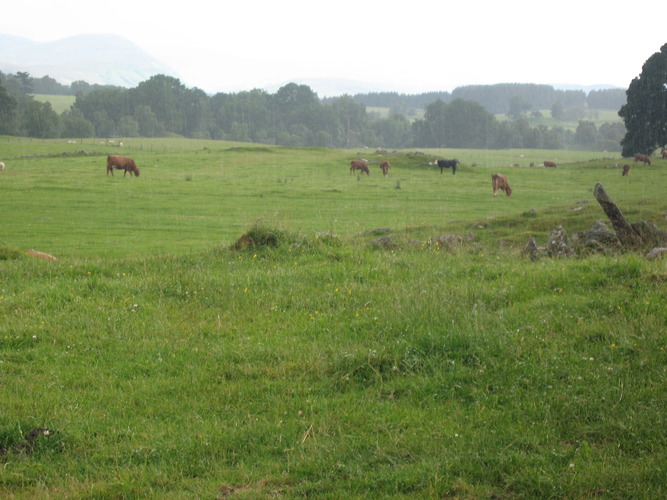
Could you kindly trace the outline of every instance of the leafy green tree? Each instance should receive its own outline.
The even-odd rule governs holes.
[[[61,114],[61,137],[70,138],[85,138],[94,136],[94,127],[92,123],[84,117],[80,110],[76,109],[72,109]]]
[[[98,137],[112,137],[117,135],[116,130],[116,125],[114,120],[110,117],[105,109],[101,109],[92,113],[92,117],[91,122],[93,123],[95,130],[95,135]]]
[[[28,104],[27,108],[24,112],[22,118],[22,130],[25,135],[30,137],[45,138],[52,138],[58,136],[59,118],[58,114],[53,110],[49,102],[40,102],[32,100]]]
[[[18,103],[14,97],[10,95],[2,85],[0,85],[0,134],[11,134],[15,132],[15,122]]]
[[[410,123],[403,115],[391,115],[389,118],[377,120],[372,125],[374,131],[380,141],[380,145],[384,147],[404,148],[409,146],[411,142],[411,132]]]
[[[524,97],[517,95],[510,98],[509,103],[509,109],[506,115],[513,119],[518,119],[524,116],[526,112],[530,111],[532,106]]]
[[[603,123],[599,128],[599,144],[598,148],[607,151],[620,151],[620,144],[626,132],[625,126],[621,123]]]
[[[332,102],[331,106],[336,119],[335,128],[342,132],[338,147],[347,147],[364,146],[365,138],[364,132],[367,126],[367,117],[365,105],[358,103],[349,95],[343,95]]]
[[[619,115],[623,118],[627,132],[621,143],[623,157],[630,157],[637,153],[650,154],[657,148],[667,146],[667,44],[665,44],[644,63],[639,77],[633,79],[626,93],[628,102],[619,110]]]
[[[551,110],[551,115],[553,119],[561,121],[565,119],[566,111],[565,107],[560,100],[553,103]]]
[[[482,105],[475,102],[459,99],[455,99],[448,106],[446,114],[446,120],[450,124],[449,131],[450,147],[463,148],[487,148],[496,122],[495,117],[487,111]]]
[[[126,91],[121,89],[104,89],[92,92],[88,95],[78,94],[76,100],[72,108],[78,109],[82,112],[84,117],[92,122],[96,129],[96,134],[100,137],[107,137],[114,134],[113,129],[115,125],[111,127],[106,123],[101,127],[103,121],[110,120],[114,124],[118,122],[122,116],[131,115],[132,108],[128,101]],[[103,120],[100,117],[103,115]]]
[[[20,83],[21,90],[23,94],[31,94],[33,91],[32,77],[31,79],[29,72],[16,72],[16,76]]]
[[[585,120],[580,120],[575,133],[575,142],[580,146],[587,148],[592,148],[596,147],[598,140],[598,131],[594,122]]]
[[[139,123],[134,117],[130,116],[124,116],[119,120],[118,127],[118,134],[123,137],[139,137]]]
[[[186,97],[189,93],[188,89],[176,78],[164,75],[155,75],[148,80],[139,84],[136,88],[130,90],[128,98],[132,110],[139,105],[149,105],[167,131],[188,136],[188,130],[194,130],[198,129],[197,115],[200,111],[196,98],[187,99]],[[122,114],[131,114],[131,110]],[[113,117],[116,121],[120,117]]]
[[[155,114],[148,105],[138,105],[134,111],[134,117],[138,124],[140,136],[147,137],[158,137],[164,135],[164,128],[157,118]]]
[[[447,121],[447,116],[446,111],[448,105],[443,101],[439,99],[427,106],[425,112],[423,120],[417,120],[413,126],[413,130],[415,134],[415,141],[417,146],[426,147],[448,147],[449,133],[449,129],[450,125]]]
[[[493,136],[497,123],[494,116],[489,113],[482,105],[475,102],[461,99],[456,99],[447,104],[439,100],[427,106],[423,120],[417,120],[413,128],[415,136],[415,145],[424,147],[487,148],[493,141]]]
[[[218,93],[211,98],[209,104],[211,116],[211,129],[214,130],[213,135],[219,138],[228,138],[236,140],[240,137],[245,137],[248,141],[259,142],[269,142],[273,135],[274,121],[270,108],[270,95],[263,90],[255,89],[250,91],[245,91],[235,94]],[[242,130],[238,125],[243,125]]]

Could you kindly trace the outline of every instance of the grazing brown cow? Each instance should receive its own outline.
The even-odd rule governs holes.
[[[107,177],[110,171],[113,177],[114,174],[112,170],[116,169],[120,170],[124,170],[124,178],[129,170],[131,176],[134,175],[139,176],[140,174],[139,170],[134,161],[130,158],[114,155],[108,155],[107,160],[107,165],[106,169]]]
[[[667,159],[667,149],[662,149],[661,153],[662,159]]]
[[[545,166],[543,167],[550,167],[555,168],[557,166],[555,162],[549,161],[544,161],[543,165]]]
[[[365,160],[352,160],[350,166],[350,174],[352,174],[357,170],[364,172],[368,175],[370,175],[370,172],[368,166],[368,162]]]
[[[497,196],[498,189],[505,192],[507,196],[511,196],[512,190],[509,184],[507,178],[503,175],[497,173],[492,175],[493,196]]]
[[[630,168],[630,165],[628,164],[624,164],[623,167],[622,172],[622,176],[627,176],[629,172]]]
[[[380,163],[381,171],[382,169],[383,176],[387,176],[391,166],[389,161],[384,161]]]
[[[642,154],[635,154],[634,158],[635,164],[639,161],[643,162],[645,166],[647,163],[650,167],[651,163],[649,156]]]

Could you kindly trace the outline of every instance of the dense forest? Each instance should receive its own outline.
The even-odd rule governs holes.
[[[456,88],[451,92],[438,92],[410,95],[387,92],[320,99],[309,86],[290,83],[273,93],[258,89],[240,92],[209,95],[197,88],[188,88],[173,76],[157,75],[131,89],[77,82],[65,87],[49,77],[33,78],[28,73],[4,74],[0,72],[0,134],[45,138],[122,137],[157,137],[172,134],[193,138],[220,139],[292,146],[407,148],[411,147],[464,148],[544,148],[548,149],[577,148],[619,151],[625,128],[621,122],[597,124],[586,117],[597,110],[618,111],[625,103],[625,89],[610,89],[589,92],[557,90],[548,85],[526,84],[475,85]],[[56,113],[49,103],[33,99],[35,94],[66,95],[77,96],[73,107],[61,114]],[[579,123],[574,131],[563,126],[530,125],[540,118],[544,109],[557,121]],[[369,112],[369,108],[389,109],[388,113]]]

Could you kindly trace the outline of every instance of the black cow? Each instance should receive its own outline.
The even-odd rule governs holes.
[[[440,169],[440,173],[442,174],[444,169],[446,168],[450,168],[452,169],[452,173],[455,174],[456,172],[457,166],[460,162],[461,161],[457,159],[453,159],[451,160],[439,160],[438,159],[437,164]]]

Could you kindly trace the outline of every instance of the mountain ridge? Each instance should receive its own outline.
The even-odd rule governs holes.
[[[7,73],[26,72],[37,78],[48,76],[61,84],[68,85],[76,81],[84,81],[91,84],[110,85],[131,88],[159,73],[180,78],[177,72],[168,65],[153,57],[136,44],[118,35],[117,34],[82,34],[48,42],[39,42],[11,35],[0,34],[0,71]],[[382,88],[382,84],[377,82],[367,82],[335,77],[328,78],[310,77],[292,79],[291,82],[310,86],[321,97],[334,97],[346,94],[388,93],[409,94],[405,92]],[[587,93],[593,90],[619,88],[612,85],[550,84],[557,90],[582,90]],[[275,91],[290,82],[266,85],[266,91]],[[442,89],[435,89],[430,92],[438,92]]]
[[[157,74],[175,75],[175,70],[150,55],[131,41],[114,34],[81,34],[49,42],[36,42],[28,39],[7,35],[0,35],[0,70],[9,73],[24,71],[35,77],[49,76],[62,84],[68,85],[75,81],[85,81],[92,84],[112,85],[126,87],[133,87]]]

